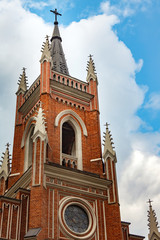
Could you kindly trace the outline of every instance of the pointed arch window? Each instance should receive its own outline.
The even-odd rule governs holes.
[[[32,138],[34,130],[34,125],[31,125],[31,126],[26,137],[25,144],[25,149],[24,164],[24,171],[26,171],[32,164],[33,147],[33,140]]]
[[[62,128],[62,153],[75,156],[75,133],[73,127],[68,122],[64,122],[66,123],[63,123]]]
[[[68,166],[68,162],[71,167],[76,168],[80,170],[83,170],[82,154],[82,133],[86,138],[88,135],[87,130],[85,124],[78,114],[72,110],[71,109],[67,109],[62,111],[56,116],[54,125],[57,127],[59,126],[59,121],[60,123],[60,163],[63,165]],[[67,127],[68,134],[66,134],[70,136],[66,136],[66,141],[65,138],[65,127]],[[64,146],[67,141],[71,143],[69,145],[67,142],[68,146]],[[63,152],[67,152],[69,154],[67,154]]]
[[[73,118],[69,116],[67,116],[63,119],[61,127],[61,164],[64,166],[73,168],[77,168],[82,170],[82,154],[81,135],[81,130],[79,126],[75,120],[73,120]]]

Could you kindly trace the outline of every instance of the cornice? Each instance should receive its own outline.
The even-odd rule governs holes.
[[[8,191],[8,192],[5,193],[5,197],[7,197],[14,198],[16,195],[16,191],[20,188],[26,188],[29,184],[31,180],[32,167],[30,167],[15,183]]]
[[[0,201],[4,201],[8,203],[9,202],[16,203],[20,203],[21,201],[21,200],[13,198],[6,197],[4,196],[0,196]]]
[[[28,112],[29,112],[38,101],[40,97],[40,85],[39,85],[30,96],[28,99],[27,97],[27,99],[19,109],[18,111],[22,113],[24,117]]]
[[[81,101],[90,102],[90,101],[94,96],[91,94],[80,90],[75,88],[73,88],[70,86],[65,85],[62,83],[51,79],[50,81],[50,85],[53,90],[58,92],[59,93],[63,94],[67,99],[67,96],[77,98],[75,99],[80,99]]]
[[[83,186],[97,188],[103,190],[107,190],[110,185],[112,182],[112,181],[100,178],[99,177],[90,175],[82,172],[72,171],[68,168],[64,168],[46,164],[44,166],[45,175],[53,178],[57,178],[66,181],[78,184]]]

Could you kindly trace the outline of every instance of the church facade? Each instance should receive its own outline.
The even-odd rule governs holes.
[[[5,151],[0,170],[0,239],[14,239],[19,240],[26,239],[31,239],[44,240],[48,239],[61,240],[73,239],[94,240],[141,240],[145,237],[132,234],[128,231],[130,223],[121,221],[116,172],[116,154],[112,145],[112,138],[107,123],[104,138],[104,149],[102,154],[99,114],[98,93],[98,81],[92,56],[90,54],[87,69],[87,78],[85,82],[70,76],[63,51],[62,46],[62,40],[60,35],[58,26],[57,15],[60,15],[55,8],[55,18],[53,34],[50,43],[47,36],[42,48],[42,53],[40,61],[41,69],[40,74],[29,88],[27,86],[27,80],[25,68],[20,76],[18,89],[16,93],[17,98],[14,139],[13,145],[12,164],[11,163],[8,143]]]

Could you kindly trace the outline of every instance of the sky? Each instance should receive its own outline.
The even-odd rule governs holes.
[[[10,148],[12,154],[15,113],[17,83],[23,67],[26,67],[29,85],[36,79],[40,72],[40,51],[46,35],[52,36],[54,17],[50,10],[56,8],[63,16],[58,18],[63,47],[67,61],[70,75],[85,81],[86,77],[86,67],[89,54],[93,54],[99,85],[99,95],[101,126],[102,133],[105,129],[104,124],[108,122],[112,133],[118,162],[117,167],[121,212],[122,220],[132,223],[130,233],[147,236],[148,232],[147,221],[148,199],[152,198],[154,208],[160,221],[160,138],[160,59],[160,0],[112,0],[108,1],[92,0],[48,0],[44,1],[28,0],[0,0],[0,81],[1,85],[0,92],[0,153],[5,152],[5,146],[7,142],[11,144]]]

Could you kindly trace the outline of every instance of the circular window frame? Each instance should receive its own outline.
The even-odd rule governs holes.
[[[59,220],[61,229],[64,234],[74,239],[79,240],[79,239],[86,240],[90,238],[94,235],[96,228],[96,219],[94,211],[92,207],[89,203],[89,202],[83,199],[75,197],[65,197],[60,201],[59,210]],[[76,205],[80,207],[85,211],[88,216],[89,224],[87,230],[82,233],[75,232],[70,228],[69,227],[65,220],[65,216],[64,216],[66,208],[71,205]]]

